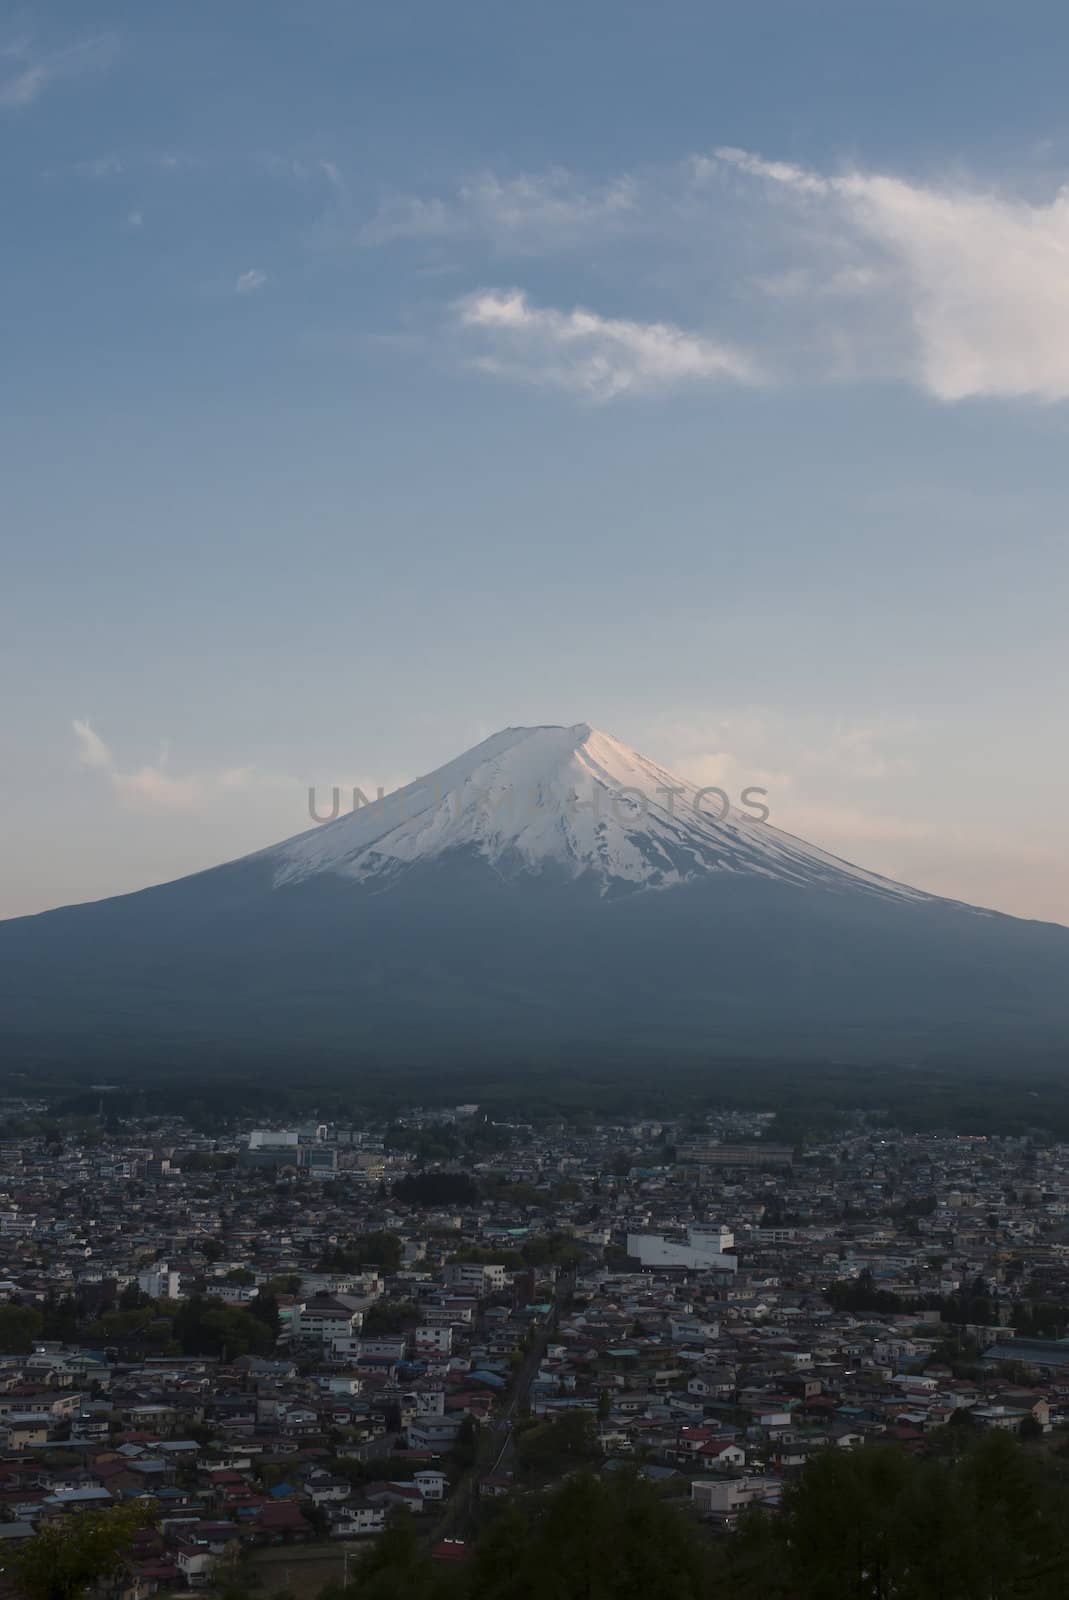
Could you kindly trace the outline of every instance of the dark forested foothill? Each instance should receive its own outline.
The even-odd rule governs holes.
[[[1069,1482],[1060,1466],[1028,1453],[1006,1435],[994,1432],[962,1449],[921,1459],[891,1445],[874,1445],[850,1454],[829,1449],[785,1486],[781,1510],[744,1513],[733,1533],[715,1533],[631,1468],[599,1475],[580,1469],[550,1493],[512,1500],[503,1511],[487,1515],[462,1564],[439,1565],[403,1511],[354,1572],[349,1590],[330,1589],[327,1600],[534,1600],[817,1600],[1062,1600],[1069,1591]]]

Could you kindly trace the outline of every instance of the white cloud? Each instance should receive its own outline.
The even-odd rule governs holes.
[[[268,279],[267,273],[259,269],[251,269],[244,272],[237,277],[234,287],[237,294],[247,294],[257,291],[267,283]]]
[[[79,758],[84,765],[95,768],[109,768],[112,763],[112,756],[109,748],[95,732],[87,721],[75,718],[72,723],[73,730],[79,742]]]
[[[113,34],[101,34],[52,53],[35,55],[28,43],[18,42],[5,52],[7,58],[17,64],[8,75],[0,79],[0,110],[17,111],[32,105],[56,82],[73,79],[108,67],[118,54],[118,42]]]
[[[319,238],[371,246],[409,244],[433,270],[469,270],[472,255],[491,261],[572,253],[588,281],[615,285],[616,295],[641,287],[643,305],[668,303],[672,320],[625,324],[591,311],[536,311],[520,292],[485,291],[461,302],[463,324],[494,338],[480,365],[486,370],[603,398],[684,376],[754,378],[757,369],[784,382],[897,380],[948,403],[983,397],[1060,401],[1069,397],[1069,185],[1040,195],[978,177],[913,177],[852,166],[824,172],[727,146],[705,155],[600,181],[559,169],[540,174],[476,174],[437,194],[393,196],[367,217],[343,187]],[[634,350],[644,327],[648,360],[620,356],[623,344]],[[731,329],[715,340],[706,333],[713,305],[719,327]],[[662,350],[672,377],[656,378]]]
[[[745,352],[665,322],[646,323],[607,318],[580,308],[569,311],[532,306],[522,290],[482,290],[457,301],[455,311],[461,329],[484,336],[491,349],[475,360],[480,369],[538,384],[560,387],[595,400],[666,389],[685,383],[731,380],[753,383],[759,375]]]
[[[1046,200],[1029,199],[974,182],[924,183],[892,175],[856,171],[829,177],[727,148],[695,166],[698,181],[708,181],[720,163],[764,185],[771,235],[784,228],[803,258],[795,269],[795,301],[825,299],[839,292],[867,299],[867,320],[848,324],[860,365],[876,357],[894,375],[906,376],[944,402],[979,397],[1027,397],[1054,402],[1069,397],[1069,189],[1062,187]],[[837,264],[837,283],[828,281],[828,262]]]
[[[298,789],[293,780],[270,777],[249,766],[181,773],[170,770],[168,745],[163,743],[156,761],[128,771],[119,768],[111,749],[85,719],[75,719],[71,725],[78,742],[80,763],[103,774],[120,804],[127,808],[192,812],[211,808],[225,794],[257,787],[276,788],[282,786]]]
[[[153,808],[186,811],[195,809],[203,798],[204,788],[202,779],[195,775],[171,776],[162,765],[146,765],[131,773],[111,772],[110,777],[117,794],[123,803],[132,806],[144,805]]]

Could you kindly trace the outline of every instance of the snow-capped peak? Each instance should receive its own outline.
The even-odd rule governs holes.
[[[726,813],[722,796],[676,776],[609,735],[583,723],[570,726],[509,727],[428,775],[260,854],[272,864],[276,887],[325,873],[385,884],[414,864],[456,850],[472,851],[504,875],[551,870],[576,878],[592,874],[602,889],[665,888],[715,873],[751,874],[789,882],[923,899],[928,897],[837,859],[732,806]]]

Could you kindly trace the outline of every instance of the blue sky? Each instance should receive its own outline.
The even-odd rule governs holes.
[[[305,827],[308,784],[395,785],[508,723],[592,721],[696,780],[769,787],[772,820],[866,865],[937,891],[1027,914],[1069,921],[1064,719],[1069,361],[1069,120],[1063,91],[1069,16],[1059,4],[910,3],[391,5],[294,1],[68,4],[0,9],[0,398],[0,518],[3,526],[0,916],[137,887],[253,849]]]

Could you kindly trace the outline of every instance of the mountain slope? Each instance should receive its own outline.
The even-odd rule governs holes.
[[[326,871],[361,881],[387,883],[408,867],[465,847],[507,874],[552,870],[571,878],[593,876],[603,892],[631,887],[669,887],[716,872],[755,874],[802,885],[865,889],[902,898],[924,899],[920,893],[844,863],[735,809],[724,815],[728,797],[675,776],[606,734],[581,723],[571,727],[508,728],[432,774],[388,796],[260,854],[273,865],[275,885],[296,883]]]
[[[241,861],[131,895],[0,924],[0,1048],[8,1062],[260,1063],[581,1060],[592,1054],[651,1061],[731,1053],[875,1057],[1058,1050],[1069,1040],[1069,929],[1019,920],[931,897],[851,866],[744,814],[716,820],[722,804],[586,725],[569,728],[508,729],[403,791]]]

